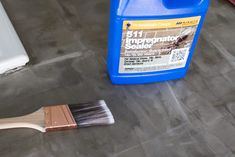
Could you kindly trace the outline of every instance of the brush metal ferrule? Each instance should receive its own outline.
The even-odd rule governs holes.
[[[70,110],[68,105],[66,104],[64,105],[60,105],[54,106],[44,107],[45,119],[45,127],[46,131],[52,131],[63,130],[68,129],[77,128],[77,124]]]

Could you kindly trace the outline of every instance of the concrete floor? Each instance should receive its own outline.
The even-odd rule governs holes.
[[[4,5],[31,59],[31,63],[22,70],[0,78],[0,117],[2,118],[26,114],[48,104],[84,102],[104,98],[112,111],[116,120],[116,124],[109,127],[97,127],[75,130],[42,134],[37,131],[26,129],[6,130],[0,131],[0,157],[7,157],[119,157],[235,157],[235,39],[235,8],[225,0],[213,0],[196,50],[190,70],[186,78],[182,80],[154,84],[130,86],[115,86],[111,84],[107,76],[106,67],[106,55],[108,20],[108,0],[25,0],[2,0]]]

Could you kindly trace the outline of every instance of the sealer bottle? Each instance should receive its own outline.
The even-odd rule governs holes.
[[[209,4],[209,0],[111,0],[109,40],[108,53],[108,69],[110,78],[114,84],[138,84],[163,81],[183,78],[186,74],[189,67],[190,63],[199,35]]]

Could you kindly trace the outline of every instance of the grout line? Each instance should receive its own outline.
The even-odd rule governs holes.
[[[235,67],[235,58],[223,45],[219,40],[215,40],[217,39],[213,37],[213,35],[208,32],[204,29],[202,30],[202,34],[208,42],[212,44],[224,57],[234,69]]]
[[[119,155],[129,151],[130,150],[132,150],[139,147],[140,146],[142,145],[140,144],[136,144],[138,145],[135,145],[126,149],[119,152],[114,155],[114,157],[120,156]]]
[[[63,61],[69,59],[76,58],[82,56],[82,53],[80,52],[75,52],[65,55],[53,58],[39,63],[40,64],[33,65],[33,67],[37,67],[42,66],[49,64],[51,64],[57,62]]]
[[[184,120],[189,121],[188,117],[184,110],[182,106],[178,100],[176,95],[169,83],[170,82],[166,82],[166,84],[169,90],[171,95],[172,95],[173,98],[176,103],[175,104],[177,108],[182,115],[184,119]]]

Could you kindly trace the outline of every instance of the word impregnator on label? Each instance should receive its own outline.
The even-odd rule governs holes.
[[[200,21],[200,16],[195,17],[164,20],[154,20],[132,21],[124,21],[123,26],[122,42],[120,58],[119,69],[119,73],[134,73],[155,72],[159,71],[176,69],[185,67],[189,54],[190,50],[198,25]]]

